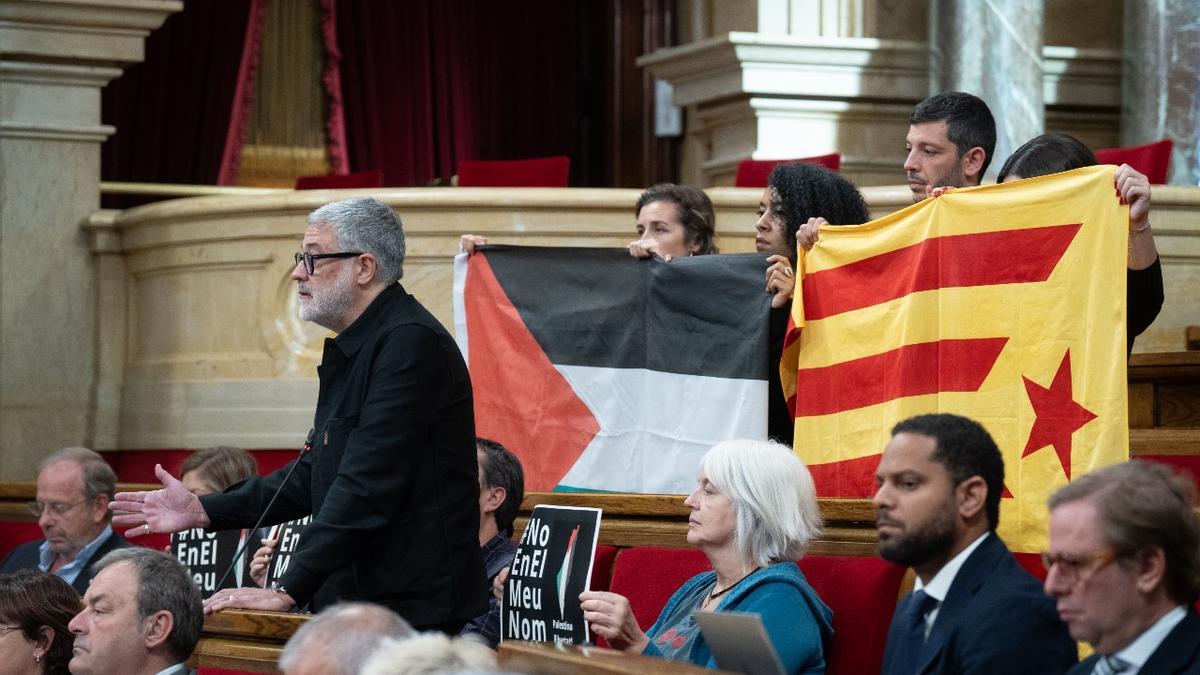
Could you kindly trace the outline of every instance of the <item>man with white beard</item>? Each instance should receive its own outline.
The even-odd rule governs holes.
[[[299,294],[300,316],[339,334],[325,341],[315,419],[306,451],[297,461],[268,476],[248,479],[223,493],[196,498],[160,467],[156,468],[164,490],[118,494],[112,508],[131,513],[114,517],[114,524],[129,527],[129,535],[199,528],[226,529],[252,526],[278,490],[279,497],[266,515],[266,523],[280,523],[313,514],[285,573],[274,589],[242,588],[219,592],[206,602],[206,612],[235,607],[286,611],[309,603],[315,611],[343,600],[368,600],[397,612],[416,628],[456,634],[468,620],[488,610],[479,542],[478,490],[472,395],[467,369],[452,336],[399,283],[406,249],[400,218],[385,204],[370,197],[331,203],[311,213],[292,273]],[[294,464],[296,473],[287,484],[283,479]]]

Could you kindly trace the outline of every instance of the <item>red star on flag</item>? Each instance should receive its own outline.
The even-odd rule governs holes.
[[[1070,356],[1068,349],[1048,389],[1023,376],[1028,397],[1036,415],[1035,421],[1022,456],[1027,456],[1044,447],[1052,446],[1057,454],[1067,479],[1071,479],[1071,464],[1072,434],[1097,416],[1073,400]]]

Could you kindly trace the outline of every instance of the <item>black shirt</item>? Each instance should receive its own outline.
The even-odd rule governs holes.
[[[339,600],[366,600],[392,608],[417,628],[469,620],[487,610],[485,579],[478,541],[478,491],[472,393],[466,366],[449,333],[399,284],[384,290],[353,323],[336,338],[327,339],[318,373],[320,381],[313,448],[300,459],[294,475],[265,519],[271,524],[313,514],[281,583],[299,605],[311,600],[315,612]],[[215,530],[252,525],[294,462],[271,475],[246,481],[224,493],[200,498]]]

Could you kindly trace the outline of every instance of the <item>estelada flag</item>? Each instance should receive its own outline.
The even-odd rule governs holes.
[[[820,497],[870,497],[875,489],[874,472],[893,425],[913,415],[936,412],[956,413],[979,421],[995,439],[1004,457],[1006,476],[999,533],[1016,550],[1035,551],[1044,547],[1048,496],[1072,477],[1128,458],[1125,310],[1128,207],[1117,202],[1113,166],[1098,166],[1000,185],[954,190],[863,225],[823,227],[814,248],[803,256],[781,372],[795,415],[795,449],[813,473]]]
[[[455,261],[456,338],[469,366],[473,388],[477,435],[501,442],[522,460],[528,490],[595,490],[650,493],[687,493],[694,487],[700,457],[716,442],[733,438],[766,438],[768,353],[769,296],[764,291],[765,256],[753,254],[698,256],[671,261],[637,260],[618,249],[490,246]]]

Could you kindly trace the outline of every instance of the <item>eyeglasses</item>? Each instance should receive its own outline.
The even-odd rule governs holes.
[[[70,510],[79,505],[90,501],[85,499],[72,503],[53,502],[45,503],[33,501],[27,503],[28,508],[34,516],[41,517],[44,511],[48,510],[57,516],[65,516]]]
[[[308,274],[313,274],[315,269],[315,260],[330,258],[328,259],[348,258],[355,257],[364,254],[360,252],[312,253],[305,251],[294,253],[295,264],[299,264],[303,261],[304,266]]]
[[[1084,581],[1105,566],[1117,560],[1119,556],[1115,552],[1110,552],[1088,556],[1073,556],[1061,554],[1053,554],[1045,551],[1041,553],[1042,561],[1048,575],[1052,567],[1057,566],[1059,578],[1067,585],[1072,586]]]

